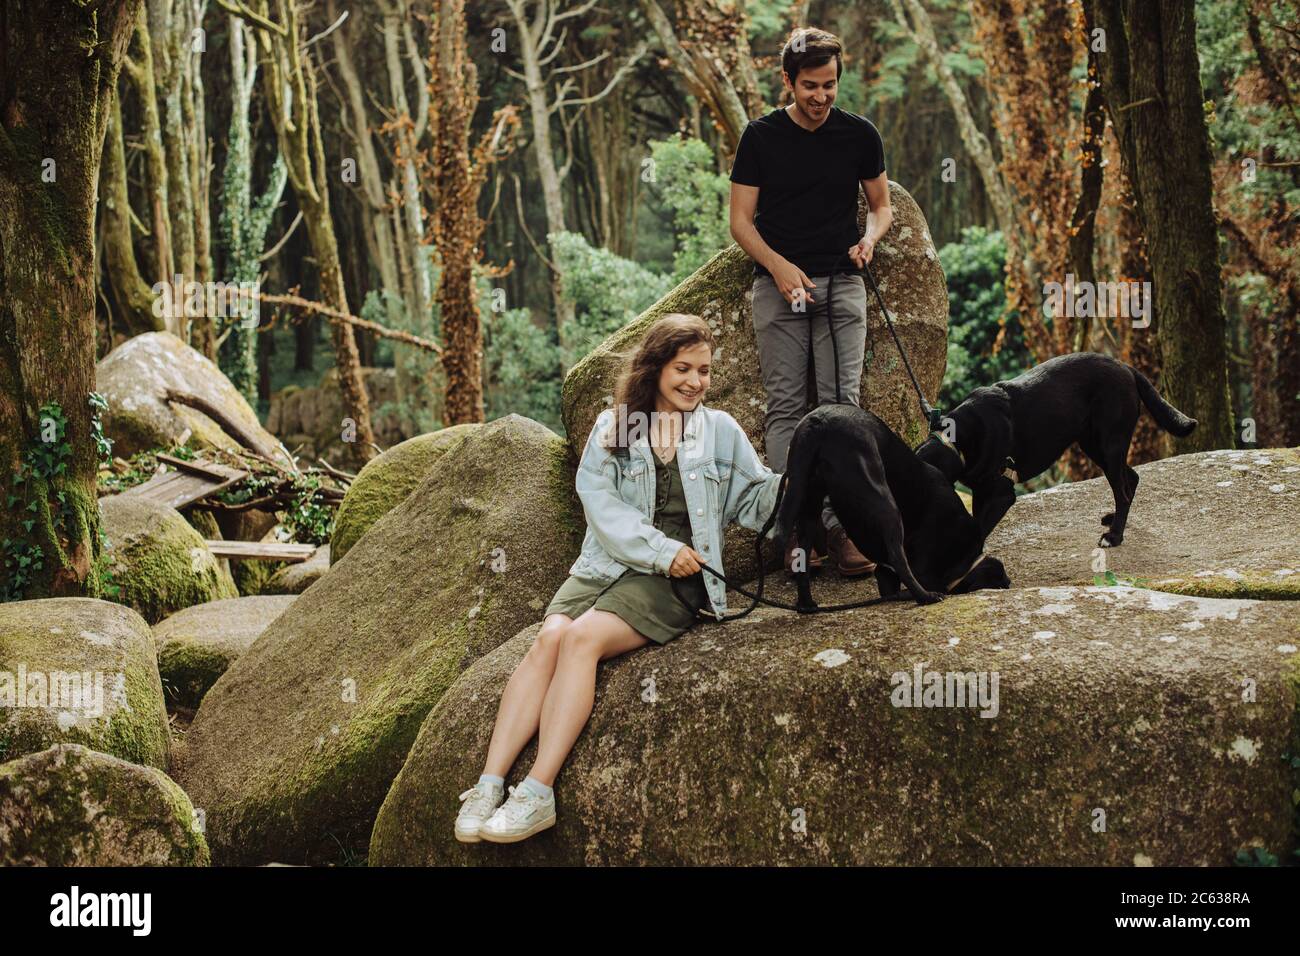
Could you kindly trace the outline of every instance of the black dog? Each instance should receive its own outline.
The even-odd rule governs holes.
[[[875,414],[850,404],[826,404],[803,417],[793,435],[788,458],[787,483],[775,525],[776,544],[781,554],[790,534],[797,529],[798,541],[812,541],[826,494],[846,533],[860,551],[878,563],[876,575],[882,598],[898,595],[900,578],[919,604],[941,601],[944,593],[963,593],[984,588],[1007,588],[1011,586],[1000,560],[983,555],[983,537],[944,473],[921,461]],[[806,569],[796,574],[800,612],[815,610]]]
[[[1162,429],[1180,437],[1188,435],[1198,423],[1165,401],[1142,373],[1119,361],[1097,353],[1081,352],[1055,357],[1013,379],[976,389],[948,416],[952,424],[952,436],[932,435],[916,449],[918,457],[943,471],[950,480],[964,482],[973,492],[973,510],[982,535],[987,536],[1015,502],[1014,483],[1030,480],[1050,467],[1074,442],[1103,470],[1114,495],[1115,510],[1100,519],[1108,528],[1098,543],[1105,548],[1120,545],[1139,476],[1127,463],[1129,447],[1142,404]]]

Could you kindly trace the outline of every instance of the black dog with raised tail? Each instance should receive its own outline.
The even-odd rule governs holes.
[[[1190,434],[1198,423],[1164,400],[1147,378],[1131,366],[1099,353],[1081,352],[1053,358],[1012,379],[976,389],[947,416],[951,434],[934,433],[916,449],[918,457],[944,472],[951,481],[961,480],[973,491],[973,511],[983,536],[987,536],[1015,502],[1014,483],[1027,481],[1047,470],[1074,443],[1103,470],[1112,490],[1116,507],[1100,520],[1108,527],[1098,543],[1105,548],[1121,544],[1139,476],[1127,463],[1129,447],[1141,407],[1145,406],[1161,429],[1180,437]]]

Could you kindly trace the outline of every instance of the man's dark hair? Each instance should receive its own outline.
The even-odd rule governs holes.
[[[781,60],[783,70],[789,77],[792,84],[797,80],[800,69],[813,69],[823,66],[833,58],[836,62],[838,79],[842,73],[842,46],[838,37],[826,31],[814,28],[799,28],[792,32],[782,51]]]

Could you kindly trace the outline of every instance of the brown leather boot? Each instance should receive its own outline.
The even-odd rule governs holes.
[[[841,525],[827,530],[829,552],[841,576],[851,578],[861,577],[874,573],[877,564],[862,554],[848,537]]]
[[[787,544],[783,562],[784,569],[789,573],[793,574],[794,550],[800,546],[796,536],[792,534]],[[809,548],[807,556],[807,570],[812,573],[822,570],[825,558],[814,548]]]

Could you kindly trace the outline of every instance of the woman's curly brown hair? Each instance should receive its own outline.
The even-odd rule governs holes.
[[[618,378],[614,392],[615,421],[602,440],[602,446],[621,456],[626,456],[628,443],[638,432],[627,422],[637,412],[645,416],[631,419],[648,422],[655,407],[659,379],[664,366],[673,360],[679,351],[703,342],[713,351],[715,345],[712,330],[700,316],[671,312],[653,323],[638,346],[629,353],[615,353],[626,363]]]

